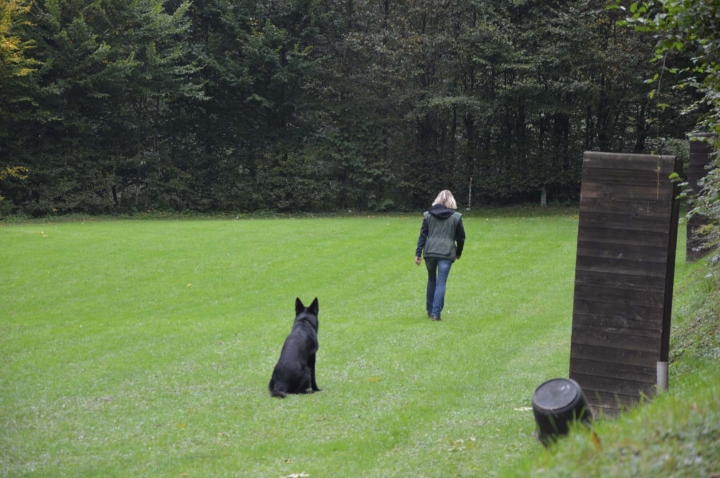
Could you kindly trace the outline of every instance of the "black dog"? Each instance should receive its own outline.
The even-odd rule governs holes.
[[[316,353],[319,347],[317,334],[319,325],[318,318],[319,307],[317,297],[307,309],[298,297],[296,301],[296,315],[291,333],[287,337],[269,383],[270,396],[284,398],[290,393],[296,394],[311,393],[315,391],[320,391],[316,382],[315,366],[316,362]]]

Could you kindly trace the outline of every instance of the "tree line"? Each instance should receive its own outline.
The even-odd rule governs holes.
[[[256,0],[5,0],[0,16],[0,214],[103,213],[138,210],[248,211],[405,210],[427,206],[438,190],[450,188],[463,203],[472,190],[472,204],[538,201],[544,193],[550,201],[577,201],[583,150],[645,153],[681,150],[703,107],[680,115],[697,93],[663,71],[691,67],[692,54],[677,48],[654,63],[656,41],[652,31],[635,31],[617,24],[626,15],[603,0]]]

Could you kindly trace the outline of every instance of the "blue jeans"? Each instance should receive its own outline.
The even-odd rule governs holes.
[[[446,289],[446,283],[453,261],[449,260],[430,257],[426,257],[425,262],[428,272],[428,278],[426,298],[426,307],[428,313],[439,318],[444,305],[444,301]]]

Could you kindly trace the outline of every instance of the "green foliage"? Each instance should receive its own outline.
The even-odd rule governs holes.
[[[26,180],[29,173],[28,169],[24,167],[6,167],[0,171],[0,185],[2,185],[4,181],[12,181],[16,184]],[[8,203],[3,196],[0,195],[0,219],[13,212],[12,204]]]
[[[39,63],[28,56],[29,51],[34,47],[33,42],[19,37],[19,28],[28,25],[26,15],[30,8],[26,0],[6,0],[0,6],[0,82],[4,109],[8,107],[12,101],[17,102],[28,97],[12,98],[12,90],[28,85],[24,80],[35,71]]]
[[[198,87],[187,83],[186,77],[197,69],[184,59],[182,38],[189,25],[184,15],[189,5],[183,5],[171,14],[165,14],[160,1],[144,0],[136,2],[117,2],[51,1],[34,3],[28,14],[34,26],[26,26],[26,34],[37,46],[35,53],[43,65],[34,79],[34,100],[47,115],[34,122],[15,117],[10,129],[17,134],[16,142],[7,145],[7,155],[32,171],[23,191],[18,191],[13,199],[27,211],[34,214],[77,211],[102,212],[121,202],[116,192],[131,185],[148,188],[145,169],[162,167],[158,163],[165,146],[160,129],[169,111],[167,106],[174,98],[201,96]],[[127,168],[133,162],[140,167]]]
[[[31,27],[27,14],[30,9],[30,2],[25,0],[3,0],[0,4],[0,169],[13,167],[21,162],[10,154],[5,144],[17,141],[13,134],[12,125],[15,119],[26,119],[36,114],[36,105],[33,98],[32,79],[41,64],[31,56],[35,43],[23,35],[23,29]],[[0,199],[3,193],[10,197],[14,196],[15,190],[6,184],[0,184]],[[7,203],[1,206],[0,215],[4,215],[13,209],[11,205]]]
[[[663,143],[655,150],[662,150],[664,154],[668,154],[674,156],[681,163],[683,172],[682,174],[684,178],[686,178],[689,164],[690,146],[690,141],[683,139],[674,139],[663,139]]]
[[[697,90],[702,96],[687,109],[703,111],[698,126],[715,134],[714,144],[716,151],[720,151],[720,64],[717,60],[720,55],[720,37],[717,33],[720,26],[720,6],[715,2],[700,0],[660,0],[652,2],[633,2],[629,10],[631,14],[623,23],[634,26],[636,30],[653,32],[657,38],[655,59],[664,59],[673,52],[686,52],[692,56],[692,64],[680,69],[670,69],[670,73],[681,76],[679,88],[691,87]],[[694,203],[694,208],[690,214],[700,214],[709,218],[709,224],[701,232],[705,234],[707,247],[720,252],[720,154],[715,153],[711,168],[706,177],[701,183],[703,190]]]

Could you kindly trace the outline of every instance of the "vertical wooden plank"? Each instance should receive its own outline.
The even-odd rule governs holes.
[[[574,307],[570,367],[570,377],[580,383],[592,409],[613,414],[653,393],[655,384],[655,369],[658,361],[668,360],[669,336],[679,209],[678,187],[668,176],[679,169],[674,157],[666,156],[585,152],[583,162]]]
[[[669,348],[671,324],[672,301],[674,289],[674,276],[675,268],[680,201],[674,199],[672,202],[669,226],[669,239],[668,250],[667,271],[665,279],[665,295],[663,317],[663,324],[661,342],[660,361],[664,362],[668,362],[669,356]],[[673,198],[676,198],[680,193],[680,189],[678,183],[674,182],[672,186]],[[679,162],[675,160],[675,172],[679,174],[681,172]]]

